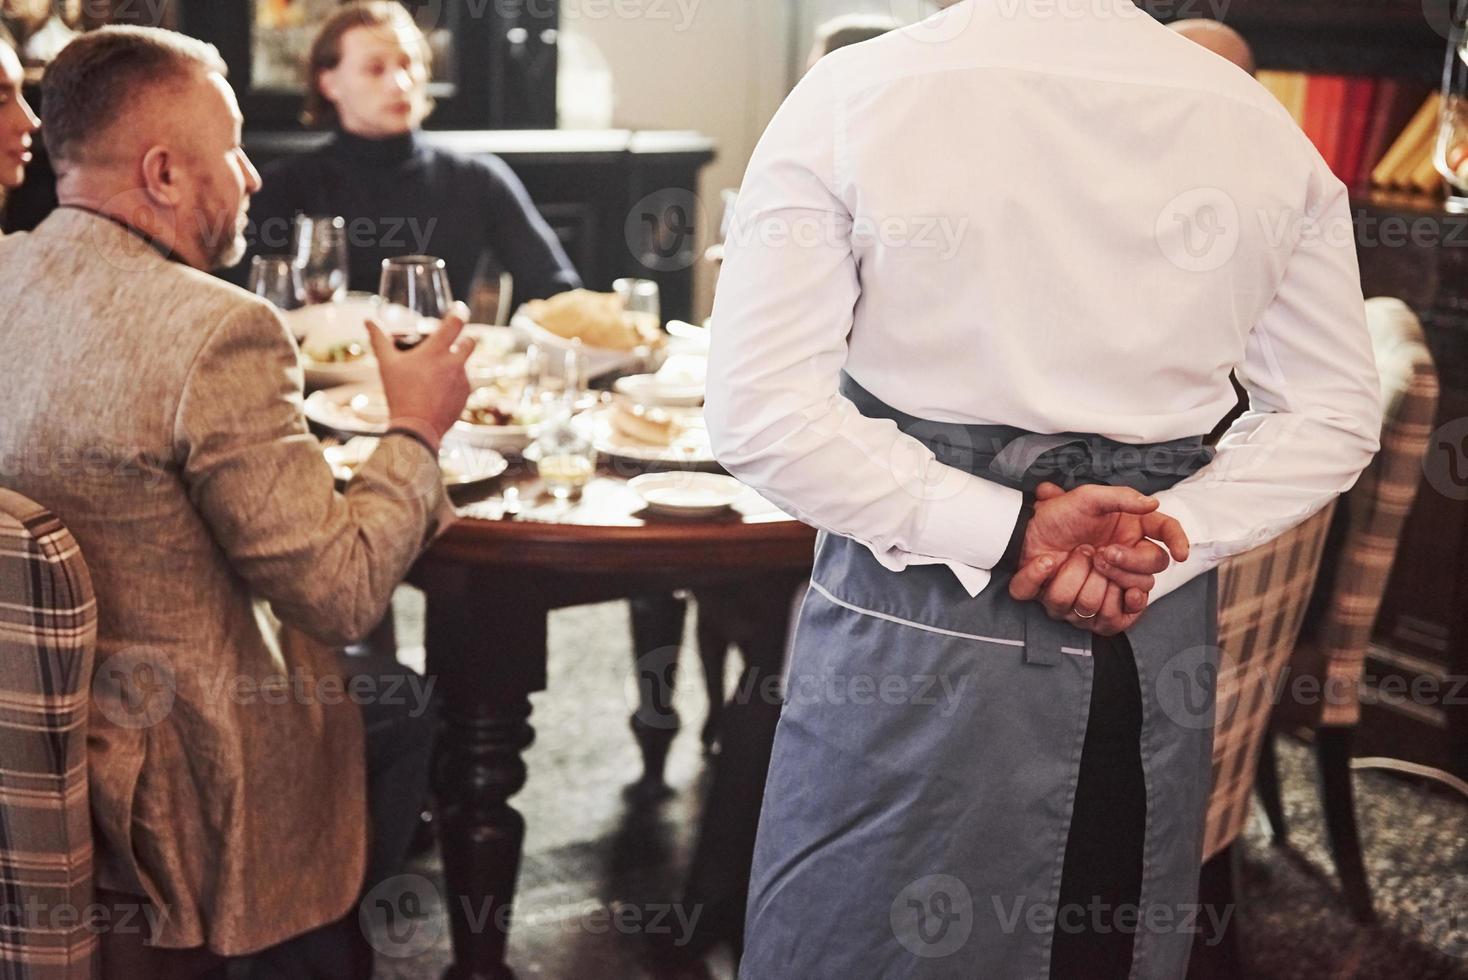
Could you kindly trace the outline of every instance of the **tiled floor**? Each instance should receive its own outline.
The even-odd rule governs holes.
[[[639,757],[627,726],[630,653],[625,606],[616,604],[563,611],[551,616],[551,689],[535,698],[536,743],[527,754],[530,778],[515,804],[530,820],[509,959],[521,978],[664,980],[733,977],[733,965],[724,951],[693,964],[664,960],[656,950],[660,942],[675,941],[692,911],[675,908],[697,825],[705,769],[697,735],[706,704],[696,663],[686,658],[676,700],[686,722],[670,757],[669,778],[676,795],[657,804],[634,805],[621,792],[640,772]],[[1358,928],[1346,913],[1330,875],[1308,749],[1288,740],[1280,748],[1294,851],[1273,849],[1257,824],[1246,842],[1244,868],[1245,906],[1238,915],[1251,976],[1266,980],[1468,980],[1468,802],[1448,793],[1424,789],[1377,771],[1357,773],[1363,836],[1382,921],[1376,928]],[[436,855],[411,869],[424,877],[424,914],[410,943],[386,949],[415,955],[378,958],[380,979],[437,978],[448,962],[448,940]],[[407,594],[399,605],[403,642],[414,643],[418,608]]]

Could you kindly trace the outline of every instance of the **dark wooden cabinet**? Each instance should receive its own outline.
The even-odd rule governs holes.
[[[524,182],[537,207],[552,225],[588,287],[607,292],[618,277],[648,278],[660,282],[664,318],[690,319],[693,311],[693,269],[698,256],[698,226],[703,217],[697,198],[699,171],[715,157],[713,141],[693,132],[571,131],[431,132],[424,135],[430,144],[468,155],[493,154],[504,160]],[[246,132],[246,150],[258,165],[308,150],[325,138],[321,134],[294,132]]]

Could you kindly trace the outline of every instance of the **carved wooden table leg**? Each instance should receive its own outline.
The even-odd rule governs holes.
[[[511,980],[514,975],[504,961],[526,821],[508,802],[524,785],[527,770],[520,754],[533,742],[528,695],[546,687],[546,609],[529,598],[538,593],[522,579],[516,584],[463,572],[437,570],[423,582],[428,595],[426,638],[429,671],[438,677],[437,690],[443,702],[444,730],[433,777],[442,823],[440,835],[454,956],[445,980]]]

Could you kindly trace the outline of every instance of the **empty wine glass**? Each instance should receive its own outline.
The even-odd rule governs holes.
[[[529,408],[559,401],[574,406],[587,389],[588,360],[578,340],[565,349],[533,343],[526,350],[526,383],[523,398]]]
[[[384,304],[379,313],[379,323],[400,350],[408,350],[422,342],[452,306],[453,300],[444,260],[431,256],[416,255],[383,260],[379,292]]]
[[[287,311],[299,308],[302,304],[305,292],[301,273],[290,255],[259,255],[252,259],[248,282],[249,291],[269,301],[279,310]]]
[[[633,350],[636,359],[635,369],[639,373],[649,373],[657,366],[652,339],[662,332],[660,289],[658,283],[652,280],[633,278],[623,278],[615,281],[613,287],[615,293],[621,300],[625,311],[637,325],[638,330],[644,341]]]
[[[307,303],[315,304],[330,302],[344,296],[348,288],[349,278],[348,251],[345,219],[341,217],[327,217],[299,215],[295,225],[295,249],[296,263],[301,268]]]
[[[622,301],[624,309],[638,322],[639,326],[655,332],[661,329],[662,325],[660,302],[660,288],[657,282],[651,280],[631,278],[625,278],[614,281],[614,291]]]

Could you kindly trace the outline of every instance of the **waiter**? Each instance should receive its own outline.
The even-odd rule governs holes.
[[[922,23],[824,58],[799,84],[762,137],[742,186],[715,307],[706,416],[722,464],[820,533],[810,590],[799,617],[755,851],[743,978],[1182,978],[1196,927],[1196,890],[1211,769],[1211,692],[1176,687],[1217,667],[1213,567],[1301,522],[1351,485],[1378,449],[1379,393],[1365,319],[1346,191],[1282,107],[1245,72],[1160,25],[1128,0],[963,0]],[[1233,404],[1232,371],[1247,385],[1252,406],[1212,451],[1201,439]]]

